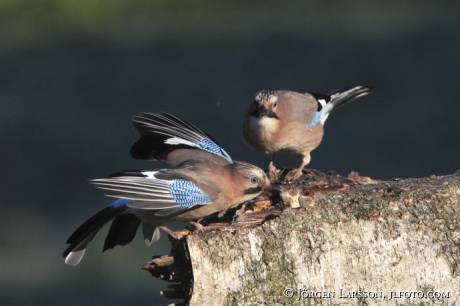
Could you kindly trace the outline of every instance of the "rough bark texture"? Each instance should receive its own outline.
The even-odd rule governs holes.
[[[345,178],[330,174],[326,175],[313,173],[295,184],[283,185],[283,202],[298,209],[285,209],[281,215],[256,227],[246,228],[231,226],[221,230],[186,237],[193,270],[193,291],[189,305],[424,305],[460,305],[460,175],[379,182],[353,175]],[[303,290],[299,301],[298,289]],[[438,298],[421,297],[425,294]]]

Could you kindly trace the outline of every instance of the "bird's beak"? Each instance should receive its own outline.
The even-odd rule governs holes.
[[[272,184],[272,185],[264,187],[263,188],[264,191],[267,191],[272,193],[276,193],[278,194],[282,192],[282,191],[279,185]]]

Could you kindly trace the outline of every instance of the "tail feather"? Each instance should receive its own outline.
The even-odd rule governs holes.
[[[85,222],[71,235],[67,241],[67,244],[70,244],[63,253],[62,256],[66,258],[65,263],[73,265],[77,265],[83,257],[87,245],[102,227],[127,209],[126,203],[131,202],[131,200],[119,199],[93,216]]]
[[[321,111],[320,120],[323,125],[328,117],[330,112],[335,109],[357,98],[371,93],[374,89],[370,87],[364,86],[348,86],[333,91],[327,96],[330,98],[327,102],[322,108]],[[318,102],[319,106],[322,103]]]
[[[333,105],[334,110],[335,109],[355,99],[360,97],[371,93],[374,89],[370,87],[364,86],[348,86],[335,90],[328,95],[331,97],[330,103]]]
[[[109,249],[111,249],[118,245],[123,246],[131,242],[134,238],[142,221],[135,216],[131,214],[123,214],[115,217],[111,225],[108,233],[106,237],[103,249],[103,252]]]
[[[67,248],[64,252],[63,255],[65,258],[65,263],[74,266],[78,264],[81,260],[85,253],[87,244],[91,241],[96,233],[95,231],[93,234],[89,236],[76,246],[72,245]]]
[[[144,238],[144,241],[147,246],[149,246],[157,241],[160,237],[160,233],[159,229],[155,226],[148,222],[143,222],[142,225],[142,230]]]

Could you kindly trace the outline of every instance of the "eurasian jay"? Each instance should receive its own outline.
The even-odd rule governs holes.
[[[81,260],[88,244],[102,226],[113,220],[104,244],[103,252],[118,245],[123,246],[132,241],[141,223],[145,244],[150,245],[160,238],[159,228],[167,230],[162,224],[177,221],[190,222],[235,207],[258,196],[264,191],[279,192],[279,187],[271,185],[269,179],[260,168],[244,162],[234,161],[209,137],[194,126],[169,114],[143,114],[133,118],[133,125],[141,134],[142,145],[134,144],[132,152],[149,159],[165,160],[174,165],[172,169],[127,171],[113,174],[109,178],[90,180],[96,187],[110,191],[106,195],[118,199],[85,222],[67,239],[68,248],[63,252],[66,264],[77,265]]]
[[[273,176],[276,169],[273,162],[275,155],[281,153],[301,154],[303,158],[300,167],[290,172],[286,176],[287,181],[297,179],[302,173],[302,169],[311,161],[310,152],[320,145],[324,132],[323,126],[331,111],[357,98],[371,93],[374,89],[366,86],[350,86],[335,90],[327,95],[314,92],[300,93],[289,91],[279,91],[263,90],[258,92],[245,114],[242,133],[244,141],[255,150],[272,154],[268,169],[269,175]]]

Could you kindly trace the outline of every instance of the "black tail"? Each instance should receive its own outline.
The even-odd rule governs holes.
[[[370,87],[364,86],[348,86],[332,91],[329,95],[331,99],[329,103],[331,103],[335,109],[355,99],[372,93],[374,89]]]
[[[118,216],[121,213],[129,207],[124,205],[119,207],[108,206],[93,216],[81,225],[69,238],[66,243],[70,244],[63,253],[62,255],[65,259],[66,264],[77,265],[81,260],[85,252],[87,244],[91,241],[98,231],[107,223]],[[115,245],[108,244],[112,247]]]
[[[117,215],[112,223],[106,238],[104,245],[103,252],[109,249],[111,249],[117,245],[123,246],[131,242],[134,238],[142,221],[135,216],[131,214]]]

